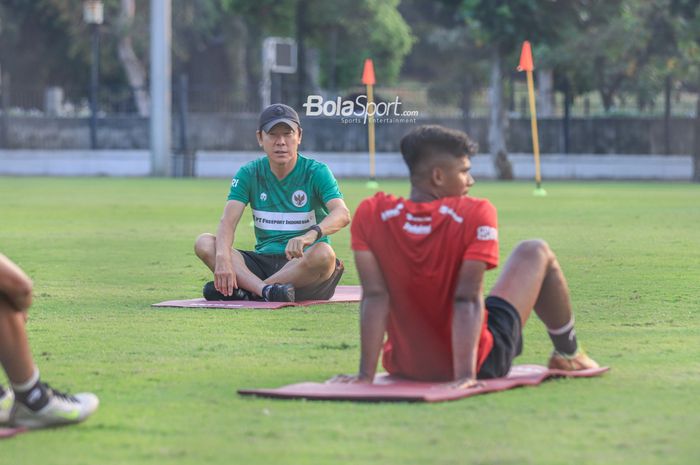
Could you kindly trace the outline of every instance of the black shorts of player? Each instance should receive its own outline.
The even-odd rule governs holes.
[[[506,376],[511,367],[513,359],[521,354],[523,348],[521,319],[519,314],[512,304],[501,298],[489,295],[484,302],[488,312],[487,326],[493,336],[493,347],[483,364],[477,375],[477,379],[486,379]]]
[[[263,280],[276,273],[289,261],[284,254],[261,254],[256,252],[239,250],[243,257],[247,268],[259,278]],[[300,288],[295,289],[295,301],[310,300],[329,300],[333,295],[344,270],[343,262],[337,259],[335,269],[330,277],[326,280],[320,283]]]

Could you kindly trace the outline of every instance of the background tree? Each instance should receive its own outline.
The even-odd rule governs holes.
[[[3,72],[21,79],[14,79],[12,87],[20,94],[30,95],[34,89],[42,89],[49,86],[61,86],[69,98],[77,98],[84,95],[88,85],[90,62],[90,35],[87,27],[82,21],[82,2],[63,2],[56,0],[40,0],[29,2],[18,0],[3,0],[0,4],[0,18],[2,18],[2,29],[0,33],[0,62],[3,68]],[[112,86],[123,81],[112,73],[119,67],[115,48],[113,44],[106,40],[101,49],[101,73],[103,77],[102,83],[106,86]],[[107,5],[114,5],[113,1]]]
[[[687,83],[688,88],[696,92],[696,109],[694,129],[693,166],[693,173],[692,180],[700,183],[700,0],[671,0],[671,10],[675,18],[674,25],[678,40],[681,60],[680,67],[688,78]]]
[[[145,68],[141,61],[135,53],[132,38],[132,31],[135,19],[136,11],[136,5],[135,0],[120,0],[120,9],[119,18],[117,22],[118,55],[124,69],[127,79],[133,91],[134,100],[139,116],[148,116],[150,109],[150,100],[146,89],[147,81],[147,73]]]
[[[457,106],[461,109],[465,131],[470,132],[470,120],[472,116],[472,95],[482,89],[487,82],[488,71],[485,48],[477,45],[464,21],[460,8],[462,0],[445,0],[434,2],[426,2],[418,0],[404,0],[399,7],[401,14],[411,25],[412,31],[416,38],[415,44],[404,64],[402,76],[422,82],[426,87],[428,99],[433,103]]]
[[[506,121],[505,117],[503,93],[503,63],[508,57],[508,63],[515,63],[522,41],[529,40],[535,44],[549,44],[558,39],[562,24],[575,21],[579,0],[463,0],[461,7],[464,18],[479,46],[488,48],[490,59],[490,75],[489,94],[490,98],[489,149],[499,179],[512,179],[512,166],[507,157],[505,130]],[[559,27],[551,27],[555,23]]]
[[[304,44],[320,51],[321,84],[325,87],[342,89],[358,84],[364,59],[371,56],[376,62],[377,81],[385,85],[397,81],[405,55],[410,51],[413,40],[409,27],[397,10],[398,0],[360,0],[353,2],[338,0],[223,0],[226,10],[241,16],[248,25],[258,50],[263,37],[277,35],[294,37],[298,35],[297,27],[304,27]],[[296,18],[300,1],[304,1],[305,18]]]

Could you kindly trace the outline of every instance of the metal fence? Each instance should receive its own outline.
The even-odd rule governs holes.
[[[4,79],[0,90],[2,105],[0,109],[7,115],[40,115],[66,117],[88,117],[90,113],[88,89],[73,87],[59,87],[37,88]],[[256,113],[260,111],[260,99],[256,92],[243,95],[223,86],[188,85],[186,78],[174,79],[172,87],[173,109],[177,112],[181,107],[192,113]],[[404,110],[414,111],[422,117],[464,117],[458,98],[448,102],[438,102],[430,98],[427,88],[419,83],[411,83],[400,86],[376,86],[375,95],[378,100],[391,101],[398,98]],[[651,117],[663,116],[665,109],[664,95],[659,95],[641,108],[634,98],[616,98],[613,106],[607,112],[604,108],[599,93],[592,92],[585,95],[575,97],[570,108],[570,116],[575,117],[608,117],[612,116]],[[138,114],[134,96],[139,90],[148,92],[148,89],[137,89],[126,87],[100,87],[98,97],[98,113],[100,117]],[[504,104],[509,116],[515,118],[529,116],[525,82],[513,82],[504,94]],[[696,94],[674,89],[671,94],[670,115],[677,117],[694,117],[696,110]],[[481,89],[471,94],[470,118],[488,117],[490,110],[488,89]],[[557,92],[553,94],[552,113],[538,116],[564,118],[564,94]],[[365,93],[364,87],[355,87],[336,92],[322,92],[327,98],[344,97]],[[291,104],[297,103],[295,98],[290,98]]]

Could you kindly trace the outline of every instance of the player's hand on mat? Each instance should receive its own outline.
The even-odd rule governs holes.
[[[222,260],[217,260],[216,263],[214,275],[214,283],[216,290],[227,296],[233,295],[233,289],[237,288],[237,282],[236,275],[233,269],[232,263]]]
[[[484,384],[473,378],[461,378],[463,379],[456,380],[447,384],[448,387],[454,389],[467,389],[480,387]]]
[[[316,236],[316,232],[312,230],[300,236],[295,237],[289,240],[286,245],[285,254],[287,259],[290,260],[294,258],[299,258],[303,257],[304,249],[315,241]]]
[[[372,380],[366,378],[362,378],[358,375],[339,374],[330,379],[326,381],[326,384],[372,384]]]

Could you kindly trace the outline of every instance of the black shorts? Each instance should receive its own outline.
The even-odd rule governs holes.
[[[490,296],[485,299],[485,305],[488,311],[487,326],[493,336],[493,347],[483,364],[477,375],[477,379],[486,379],[506,376],[514,358],[521,354],[523,346],[522,337],[522,326],[520,316],[516,309],[507,301],[498,297]]]
[[[252,251],[237,250],[242,254],[246,267],[260,279],[264,280],[281,270],[284,265],[289,261],[284,254],[262,254]],[[336,258],[336,264],[335,269],[330,277],[323,282],[301,288],[295,289],[295,301],[310,300],[329,300],[333,295],[344,270],[343,262]]]

